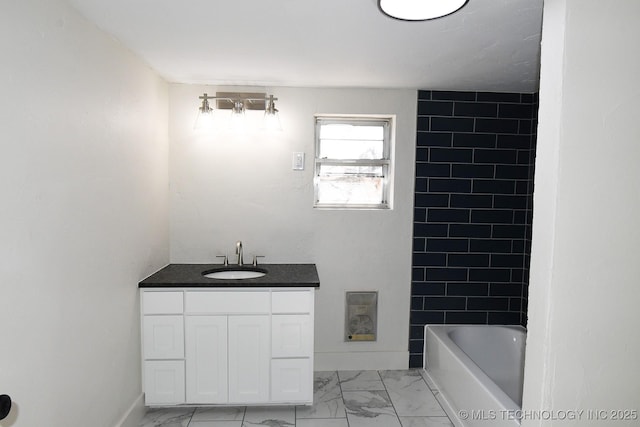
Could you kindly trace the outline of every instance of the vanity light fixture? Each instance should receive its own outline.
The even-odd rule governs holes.
[[[206,93],[198,98],[202,100],[194,125],[194,130],[203,130],[212,129],[214,126],[214,116],[215,110],[211,107],[209,103],[209,99],[215,99],[215,97],[211,97]]]
[[[277,109],[275,107],[275,101],[279,98],[263,93],[239,93],[217,92],[214,97],[205,93],[199,97],[201,104],[199,108],[198,115],[194,127],[196,129],[213,128],[214,118],[219,110],[231,110],[230,119],[230,128],[239,130],[245,128],[245,110],[264,110],[263,127],[266,129],[281,130],[280,122]]]
[[[278,131],[282,130],[279,115],[279,111],[275,107],[275,103],[274,101],[278,98],[275,98],[270,94],[267,105],[265,109],[263,121],[263,126],[266,130],[273,131]]]
[[[433,19],[445,16],[453,13],[462,8],[469,0],[379,0],[379,7],[386,15],[400,20],[413,21],[420,21]]]
[[[233,106],[231,110],[230,124],[230,128],[236,131],[241,131],[245,129],[245,103],[240,100],[233,100]]]

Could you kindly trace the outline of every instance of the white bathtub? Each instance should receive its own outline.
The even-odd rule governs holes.
[[[515,427],[520,425],[518,417],[521,413],[524,358],[525,329],[519,326],[454,325],[426,325],[425,331],[424,367],[427,379],[439,392],[439,399],[455,426],[474,427]]]

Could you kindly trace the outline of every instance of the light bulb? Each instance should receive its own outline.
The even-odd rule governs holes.
[[[279,116],[279,111],[275,108],[275,104],[273,95],[270,95],[264,115],[263,120],[263,129],[270,131],[281,131],[282,128]]]
[[[244,130],[246,126],[245,121],[246,123],[245,116],[245,110],[244,105],[242,101],[234,101],[234,106],[231,112],[230,123],[230,128],[236,131],[240,131]]]
[[[211,130],[215,127],[214,120],[215,110],[211,108],[208,100],[209,98],[206,92],[205,94],[199,98],[202,99],[201,107],[200,105],[196,119],[194,123],[194,130],[198,131],[202,131]]]

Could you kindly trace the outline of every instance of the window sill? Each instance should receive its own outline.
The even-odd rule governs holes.
[[[393,209],[388,204],[372,205],[360,205],[330,204],[315,204],[313,209],[324,210],[356,210],[360,211],[364,210],[383,211],[388,211]]]

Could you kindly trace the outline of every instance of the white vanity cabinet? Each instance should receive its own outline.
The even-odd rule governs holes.
[[[312,404],[313,378],[313,322],[314,288],[141,288],[143,365],[145,399],[146,405],[213,404],[246,405],[281,404]]]

